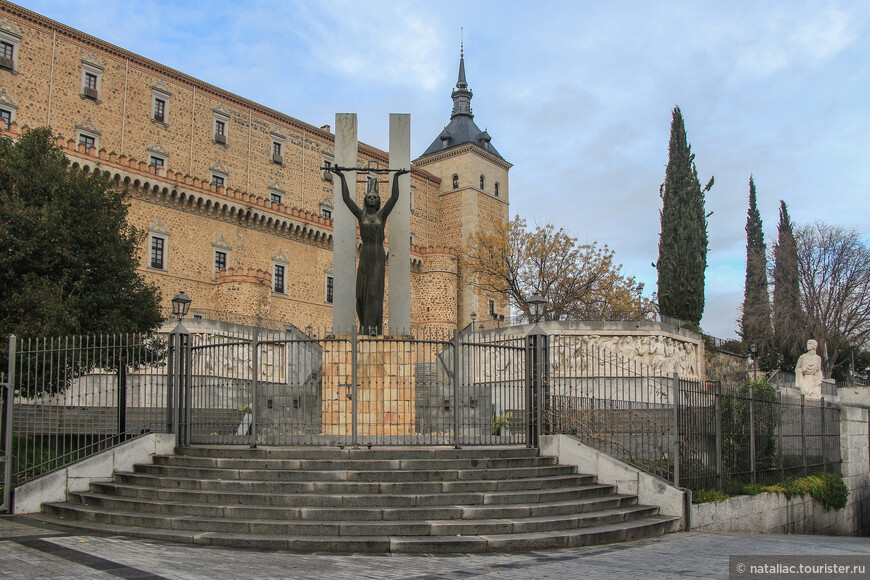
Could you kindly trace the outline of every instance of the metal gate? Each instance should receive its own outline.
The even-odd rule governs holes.
[[[407,336],[372,336],[318,332],[310,327],[304,332],[292,326],[284,331],[253,330],[248,336],[217,333],[177,336],[170,367],[177,390],[179,444],[313,445],[429,445],[526,444],[530,414],[526,366],[527,339],[524,335],[448,332],[426,329]]]

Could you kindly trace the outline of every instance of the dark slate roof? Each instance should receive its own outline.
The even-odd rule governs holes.
[[[504,159],[491,144],[491,138],[486,131],[481,131],[474,121],[471,109],[470,102],[473,95],[466,82],[464,60],[464,51],[461,51],[458,79],[456,86],[451,95],[454,104],[450,122],[420,157],[422,158],[470,143],[474,144],[502,159]]]

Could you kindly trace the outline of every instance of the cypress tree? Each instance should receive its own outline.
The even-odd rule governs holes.
[[[797,247],[793,231],[793,225],[788,214],[786,202],[781,201],[778,230],[778,241],[774,248],[773,295],[773,316],[774,344],[779,356],[780,369],[789,370],[794,368],[797,359],[804,350],[804,343],[806,336],[806,318],[801,306],[800,281],[799,283]]]
[[[713,185],[712,177],[704,190],[700,186],[692,152],[687,140],[683,119],[679,107],[674,107],[669,146],[669,158],[666,170],[665,181],[659,190],[664,204],[660,213],[661,225],[658,261],[656,265],[658,273],[658,300],[661,314],[677,318],[698,327],[703,314],[705,273],[708,244],[706,215],[704,207],[705,194]]]
[[[745,344],[754,344],[758,346],[761,366],[764,371],[776,366],[776,357],[772,355],[772,338],[771,313],[767,275],[766,246],[764,242],[762,220],[757,206],[756,189],[752,175],[749,181],[749,206],[746,226],[747,242],[746,246],[747,258],[744,301],[742,306],[741,329],[741,336]]]

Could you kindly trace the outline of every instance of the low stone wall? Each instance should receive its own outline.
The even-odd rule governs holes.
[[[26,482],[14,489],[13,502],[13,513],[18,514],[39,512],[43,503],[66,501],[68,492],[79,492],[88,490],[91,482],[111,481],[115,471],[132,471],[133,464],[149,462],[153,454],[173,454],[176,435],[170,434],[150,433],[132,440]]]
[[[540,450],[542,455],[557,456],[561,465],[576,465],[580,473],[596,474],[599,483],[616,486],[618,494],[637,495],[639,504],[659,506],[661,515],[679,517],[680,522],[675,531],[683,531],[689,529],[687,504],[689,500],[688,491],[674,486],[669,482],[643,471],[609,455],[584,444],[574,437],[566,435],[545,435],[541,437]]]
[[[868,454],[868,409],[841,405],[840,420],[841,475],[850,492],[847,504],[843,509],[826,511],[823,506],[807,495],[803,498],[797,497],[788,500],[781,494],[764,493],[756,496],[737,496],[724,501],[693,505],[691,509],[691,528],[696,531],[816,534],[870,536],[870,458]]]

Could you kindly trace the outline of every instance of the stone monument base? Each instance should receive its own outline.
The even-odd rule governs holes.
[[[357,371],[356,404],[357,435],[415,435],[415,373],[416,351],[408,340],[391,341],[389,336],[360,336],[356,345]],[[330,337],[326,340],[323,351],[322,410],[322,435],[351,435],[353,431],[353,385],[352,368],[353,346],[349,335]]]

